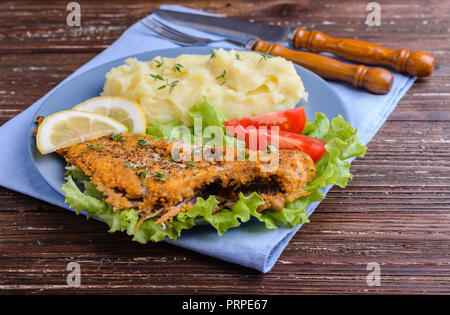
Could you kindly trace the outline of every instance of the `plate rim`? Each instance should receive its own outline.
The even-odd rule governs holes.
[[[111,63],[112,64],[121,60],[124,61],[129,58],[139,58],[136,56],[152,53],[159,57],[159,52],[176,51],[181,51],[179,55],[183,54],[182,50],[189,49],[195,49],[202,50],[207,48],[211,49],[221,49],[229,50],[233,49],[235,50],[252,52],[253,51],[240,48],[235,48],[215,46],[204,46],[192,46],[178,47],[154,50],[150,50],[121,57],[99,64],[90,69],[86,70],[75,76],[60,86],[57,87],[48,94],[43,102],[35,112],[29,128],[28,150],[28,157],[31,159],[33,166],[46,183],[55,190],[59,194],[64,197],[64,194],[61,190],[61,188],[55,188],[37,166],[37,163],[34,157],[33,150],[33,145],[36,146],[33,132],[35,129],[36,120],[42,108],[47,104],[50,97],[57,91],[63,88],[81,75],[86,75],[97,70],[99,68]],[[336,97],[344,111],[342,114],[351,125],[352,123],[351,116],[345,102],[339,94],[333,89],[331,87],[328,82],[310,70],[303,67],[297,64],[293,63],[294,67],[299,68],[307,72],[318,80],[325,84],[331,92]]]

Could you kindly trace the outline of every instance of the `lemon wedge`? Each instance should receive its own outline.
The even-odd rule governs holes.
[[[109,117],[94,113],[69,110],[55,113],[44,119],[39,126],[36,136],[36,142],[38,150],[43,154],[50,153],[62,148],[81,142],[98,138],[113,133],[117,134],[127,132],[127,127],[123,124]]]
[[[129,133],[138,135],[145,134],[146,130],[146,117],[144,112],[140,105],[134,101],[123,97],[113,96],[98,96],[90,99],[73,107],[72,110],[92,112],[110,117],[124,124],[128,129]]]

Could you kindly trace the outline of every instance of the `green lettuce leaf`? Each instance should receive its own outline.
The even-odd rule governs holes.
[[[282,211],[275,211],[267,210],[257,213],[258,206],[264,203],[263,198],[255,192],[246,197],[241,193],[238,202],[230,209],[225,209],[215,214],[211,214],[218,203],[215,197],[211,196],[207,199],[198,198],[196,205],[186,212],[178,214],[172,221],[162,225],[155,224],[156,219],[148,219],[138,226],[139,216],[135,210],[125,210],[113,211],[112,207],[105,202],[104,197],[81,171],[75,167],[67,167],[67,183],[63,185],[62,189],[65,193],[66,202],[78,213],[82,210],[87,210],[88,217],[97,217],[109,225],[110,232],[121,231],[133,236],[133,240],[143,243],[150,241],[161,241],[167,237],[173,239],[178,238],[183,230],[192,228],[199,221],[207,222],[216,229],[219,235],[248,221],[253,217],[265,224],[266,228],[273,229],[281,225],[293,226],[309,222],[306,210],[311,203],[322,200],[324,195],[321,189],[329,185],[337,185],[344,188],[352,177],[350,170],[350,163],[347,159],[365,155],[366,148],[359,140],[356,134],[356,130],[340,116],[333,118],[330,122],[324,114],[317,113],[314,122],[307,121],[303,134],[320,139],[326,142],[326,151],[322,157],[316,164],[317,170],[316,175],[312,182],[307,185],[307,190],[311,192],[308,196],[302,197],[286,205]],[[203,144],[216,138],[223,140],[228,145],[245,146],[243,142],[227,135],[223,124],[226,120],[225,116],[205,99],[193,106],[189,114],[192,120],[201,118],[202,124],[202,130],[194,130],[190,126],[190,142],[197,143],[200,139]],[[146,131],[151,136],[168,140],[173,140],[180,136],[173,129],[180,127],[180,123],[175,121],[167,124],[150,123]],[[210,126],[216,126],[214,137],[209,134],[205,136],[205,129]],[[77,186],[72,177],[85,187],[83,191]]]
[[[193,123],[197,119],[202,121],[202,127],[203,129],[208,126],[220,126],[223,130],[224,122],[228,120],[226,119],[225,115],[216,108],[209,103],[205,96],[202,101],[196,103],[189,111],[189,115]]]
[[[215,227],[220,236],[229,229],[238,226],[243,222],[247,222],[251,217],[250,213],[255,213],[258,206],[265,202],[258,194],[254,193],[246,197],[241,194],[240,200],[233,206],[231,210],[224,210],[214,215],[211,214],[213,207],[219,203],[214,196],[210,196],[206,201],[202,198],[198,198],[196,205],[187,212],[181,213],[171,222],[167,222],[163,225],[155,224],[156,219],[147,219],[138,227],[139,216],[135,210],[125,210],[113,211],[112,206],[108,204],[104,201],[104,197],[100,198],[96,198],[92,196],[92,192],[87,190],[86,185],[83,193],[74,181],[72,176],[77,176],[80,170],[71,166],[68,170],[68,174],[65,178],[67,182],[63,185],[61,190],[65,192],[65,200],[78,214],[83,210],[87,210],[87,218],[94,217],[102,220],[110,227],[109,232],[121,231],[133,236],[133,240],[142,243],[149,241],[161,241],[168,237],[172,239],[176,239],[181,235],[181,231],[192,228],[198,221],[205,221]],[[101,192],[97,191],[95,195],[101,195]]]
[[[193,219],[185,220],[175,220],[170,224],[164,226],[155,224],[155,219],[150,219],[143,222],[138,229],[139,216],[135,210],[129,210],[113,211],[112,206],[106,203],[103,198],[98,199],[90,195],[84,191],[83,193],[73,180],[72,175],[69,175],[64,178],[68,181],[61,187],[65,194],[66,203],[70,204],[71,207],[75,209],[78,215],[83,210],[87,210],[87,218],[95,217],[105,222],[110,228],[109,232],[114,232],[118,231],[125,232],[129,235],[134,235],[133,240],[143,243],[150,241],[161,241],[168,237],[174,239],[178,238],[181,234],[181,230],[192,228],[195,224]]]
[[[317,169],[316,174],[312,182],[307,185],[307,190],[311,192],[329,185],[337,185],[344,188],[352,177],[350,170],[350,162],[345,160],[350,158],[364,155],[366,151],[366,147],[362,145],[357,135],[357,131],[350,124],[345,121],[341,115],[332,119],[330,124],[324,113],[317,113],[314,124],[308,123],[309,127],[303,134],[320,139],[326,142],[326,151],[320,160],[316,164]]]
[[[181,121],[175,120],[166,124],[162,124],[155,122],[150,122],[148,123],[146,133],[151,136],[155,138],[162,138],[168,140],[175,140],[177,135],[172,132],[173,129],[181,125]]]
[[[183,138],[186,143],[197,144],[208,144],[220,146],[223,145],[232,146],[238,148],[245,148],[245,142],[240,140],[229,134],[227,129],[225,128],[224,123],[227,119],[218,109],[209,103],[205,96],[202,101],[197,102],[189,111],[189,115],[192,125],[194,125],[194,121],[201,122],[199,123],[195,124],[202,127],[197,130],[190,126],[181,126],[189,129],[189,136],[180,131],[181,123],[176,120],[166,124],[162,124],[154,122],[149,122],[147,129],[147,134],[156,138],[162,138],[166,140],[173,140]],[[217,127],[208,131],[207,127]]]

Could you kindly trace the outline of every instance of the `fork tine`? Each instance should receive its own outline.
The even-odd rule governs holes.
[[[194,44],[205,43],[203,39],[200,42],[200,39],[185,34],[177,31],[158,21],[153,19],[149,20],[153,26],[154,25],[155,28],[160,31],[161,36],[184,43],[185,44]]]
[[[151,30],[159,35],[175,42],[182,45],[186,45],[205,44],[212,42],[212,40],[206,38],[202,38],[193,36],[180,32],[157,20],[150,18],[146,18],[148,19],[141,20],[141,23]]]
[[[190,40],[194,42],[203,43],[211,42],[212,40],[205,38],[190,35],[179,31],[175,29],[170,27],[162,22],[156,19],[152,21],[158,25],[164,30],[174,35],[179,36],[181,37],[179,38],[185,38],[186,40]]]
[[[156,23],[154,22],[156,21],[151,21],[151,25],[153,25],[155,31],[159,32],[159,34],[163,37],[181,42],[188,44],[194,44],[197,42],[196,41],[186,37],[170,31],[166,29],[162,26]]]
[[[155,33],[161,36],[162,37],[166,38],[181,45],[188,45],[193,43],[187,42],[186,41],[176,36],[171,35],[173,34],[168,34],[162,30],[161,29],[160,27],[154,24],[150,21],[147,21],[141,20],[141,23],[150,30]]]

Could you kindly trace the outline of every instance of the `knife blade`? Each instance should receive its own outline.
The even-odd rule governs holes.
[[[327,52],[337,56],[354,62],[391,67],[399,72],[404,72],[414,76],[422,77],[430,75],[434,71],[435,62],[434,57],[424,52],[412,52],[405,49],[395,50],[391,50],[375,44],[353,39],[337,38],[330,37],[319,31],[312,31],[310,32],[303,28],[276,26],[222,17],[218,17],[159,9],[154,9],[151,11],[164,20],[209,32],[221,34],[227,36],[245,39],[260,39],[272,42],[282,42],[290,44],[299,49],[306,49],[314,53],[321,52]]]
[[[243,20],[211,16],[173,11],[160,9],[153,9],[152,12],[167,21],[213,33],[221,34],[227,36],[245,39],[261,39],[273,42],[289,42],[289,36],[293,36],[297,28],[292,28],[249,22]]]

